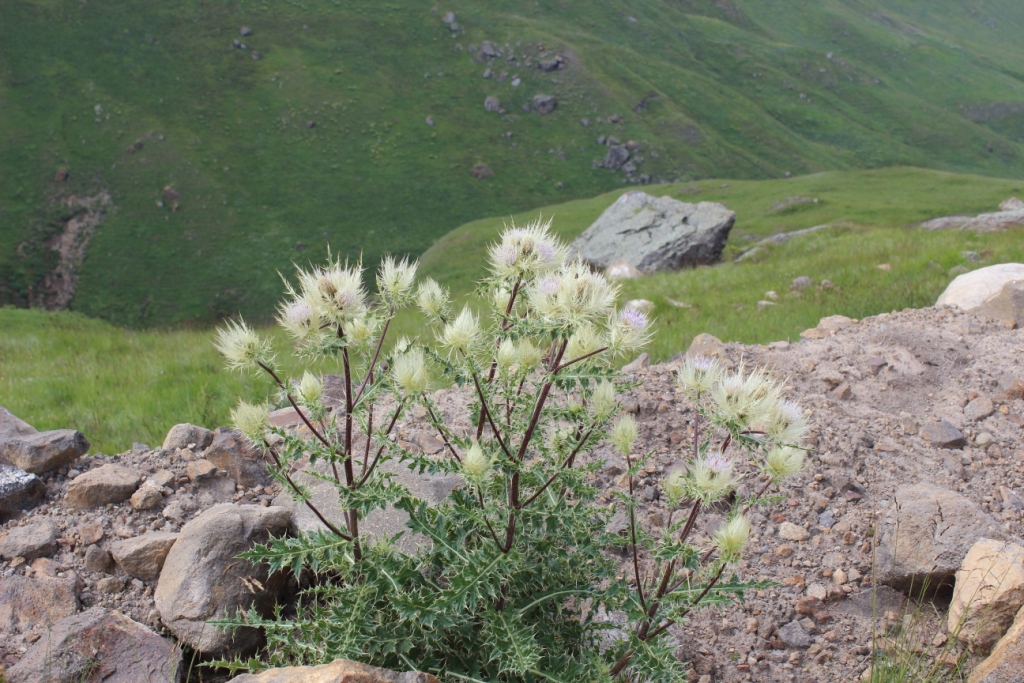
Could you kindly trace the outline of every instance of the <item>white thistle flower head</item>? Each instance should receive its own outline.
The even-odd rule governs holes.
[[[269,340],[261,337],[241,320],[237,322],[228,322],[226,326],[217,330],[217,338],[214,343],[216,348],[225,358],[229,368],[240,370],[256,370],[260,364],[270,367],[273,365],[273,357]]]
[[[460,351],[467,354],[476,340],[480,332],[478,319],[466,305],[456,319],[447,324],[442,332],[441,339],[442,344],[454,351]]]
[[[652,335],[649,318],[645,313],[634,308],[627,307],[610,321],[609,348],[617,354],[633,353],[641,349],[649,343]]]
[[[480,486],[485,482],[490,472],[492,463],[490,458],[485,454],[479,444],[474,441],[470,448],[466,451],[462,458],[461,465],[461,471],[466,480],[475,485]]]
[[[543,359],[543,355],[540,349],[534,346],[529,340],[524,338],[519,341],[516,345],[516,349],[518,360],[521,370],[526,371],[531,370],[540,364]]]
[[[448,307],[449,297],[448,291],[432,278],[428,278],[420,283],[417,296],[417,305],[424,314],[431,318],[438,318],[443,317]]]
[[[396,341],[392,349],[392,356],[396,359],[407,352],[413,345],[411,340],[406,336],[402,334]]]
[[[321,398],[324,388],[323,382],[321,378],[306,370],[298,386],[298,393],[302,404],[308,407],[315,406]]]
[[[637,424],[632,414],[627,413],[621,416],[616,423],[613,428],[610,435],[610,439],[615,447],[624,455],[629,454],[637,438],[638,434]]]
[[[320,318],[312,306],[303,299],[299,298],[283,304],[279,308],[277,319],[278,323],[287,333],[298,341],[303,341],[315,336],[320,332]]]
[[[714,544],[718,549],[721,560],[727,563],[735,562],[739,560],[745,547],[749,540],[751,529],[749,522],[744,514],[738,514],[716,532],[714,539]]]
[[[772,448],[766,457],[764,469],[772,478],[773,482],[777,483],[786,478],[802,471],[806,463],[806,455],[803,450],[786,446]]]
[[[374,340],[380,325],[380,320],[372,316],[366,315],[354,319],[348,322],[344,329],[350,348],[356,351],[364,350],[369,347]]]
[[[492,272],[499,277],[510,279],[527,279],[557,269],[564,261],[567,251],[564,245],[550,233],[550,219],[544,222],[539,219],[523,227],[511,226],[502,233],[500,241],[489,248],[489,259]]]
[[[392,256],[387,256],[382,261],[379,267],[377,278],[377,285],[382,298],[390,304],[400,306],[408,302],[409,297],[414,285],[418,262],[410,263],[407,257],[399,261]]]
[[[804,412],[796,402],[789,400],[784,400],[776,403],[772,411],[766,418],[766,431],[769,437],[777,443],[788,444],[799,444],[805,436],[808,430],[808,424]]]
[[[519,360],[517,346],[511,339],[506,338],[500,343],[496,356],[496,361],[498,368],[504,372],[508,372]]]
[[[422,348],[411,348],[395,359],[392,371],[392,375],[395,383],[406,396],[414,396],[422,394],[427,388],[429,384],[429,376],[426,365],[425,357]]]
[[[266,432],[269,426],[269,406],[265,404],[256,405],[244,402],[240,402],[237,407],[231,410],[230,417],[233,426],[246,437],[249,442],[255,446],[263,449]]]
[[[598,420],[602,420],[611,415],[616,406],[616,398],[615,385],[610,381],[606,380],[602,380],[596,387],[593,392],[591,400],[591,405],[594,415]]]
[[[491,293],[491,304],[494,311],[504,316],[504,314],[508,306],[511,294],[510,290],[504,287],[496,287]]]
[[[711,503],[719,500],[730,492],[737,483],[732,463],[722,453],[714,453],[696,461],[692,466],[691,474],[696,492],[705,503]]]
[[[303,300],[310,304],[321,317],[334,323],[339,324],[350,320],[362,314],[365,308],[365,294],[362,277],[363,271],[361,265],[350,267],[343,267],[339,261],[334,261],[323,267],[316,267],[308,271],[299,269],[298,275]]]
[[[759,421],[778,401],[779,390],[774,382],[762,371],[757,371],[744,378],[742,366],[737,371],[722,378],[712,389],[711,396],[717,408],[717,415],[720,422],[742,428]]]
[[[667,475],[663,481],[663,488],[668,498],[670,505],[674,505],[684,498],[687,488],[687,480],[685,470],[678,468],[673,470]]]
[[[721,372],[720,366],[712,359],[702,356],[696,356],[688,359],[679,370],[677,379],[680,386],[689,390],[700,393],[705,393],[711,389],[719,379]]]

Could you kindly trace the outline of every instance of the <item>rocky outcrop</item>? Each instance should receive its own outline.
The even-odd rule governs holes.
[[[928,230],[959,229],[980,232],[989,232],[1001,230],[1011,227],[1024,225],[1024,202],[1015,198],[1010,198],[1000,204],[998,212],[980,214],[976,216],[949,216],[932,219],[922,223],[921,227]]]
[[[980,538],[990,538],[1001,541],[1007,540],[1007,534],[973,502],[959,494],[930,484],[919,484],[898,489],[893,503],[885,512],[879,523],[877,557],[877,572],[880,581],[899,589],[919,591],[923,589],[933,590],[951,583],[973,544]]]
[[[962,274],[955,278],[938,298],[936,305],[951,305],[981,315],[1001,321],[1011,321],[1019,326],[1024,324],[1024,264],[1012,263],[1003,263]]]
[[[289,667],[269,669],[258,674],[246,674],[233,679],[233,683],[438,683],[438,679],[430,674],[418,672],[408,672],[400,673],[367,665],[349,660],[336,660],[332,663],[313,667]]]
[[[656,198],[643,192],[626,192],[585,231],[572,242],[571,247],[583,260],[598,268],[606,268],[615,261],[623,260],[645,273],[713,263],[719,259],[735,220],[735,214],[719,204],[708,202],[689,204],[667,197]]]
[[[59,622],[43,634],[16,665],[7,671],[9,683],[141,683],[178,683],[183,677],[181,652],[177,647],[145,626],[115,611],[95,607]]]
[[[220,504],[209,509],[184,526],[164,561],[155,593],[155,603],[163,621],[175,636],[199,652],[218,657],[251,654],[262,644],[262,634],[256,629],[240,628],[232,632],[207,625],[209,621],[227,617],[251,607],[268,616],[276,603],[284,583],[283,575],[268,576],[266,567],[240,559],[239,555],[258,543],[265,543],[270,537],[284,535],[288,529],[291,514],[285,508]]]

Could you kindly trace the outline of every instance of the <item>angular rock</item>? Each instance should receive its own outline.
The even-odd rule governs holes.
[[[485,164],[479,163],[481,164],[475,164],[471,169],[471,175],[477,179],[486,179],[492,177],[494,174],[493,170]]]
[[[28,472],[37,474],[47,472],[73,462],[88,451],[90,445],[87,439],[78,430],[62,429],[4,439],[0,439],[0,460]]]
[[[391,472],[394,476],[393,481],[409,488],[413,495],[430,503],[438,503],[463,482],[459,477],[415,473],[397,460],[390,460],[379,465],[381,472]],[[389,506],[383,510],[376,509],[359,522],[360,532],[374,538],[383,539],[405,532],[395,545],[398,550],[408,554],[414,553],[421,545],[428,542],[426,538],[409,532],[405,525],[409,517],[405,512]],[[344,528],[337,490],[333,485],[303,470],[292,475],[296,483],[309,489],[312,495],[311,501],[332,524]],[[292,512],[292,531],[297,534],[327,529],[305,504],[294,500],[289,491],[283,491],[274,501],[275,505],[284,506]],[[330,471],[322,461],[315,466],[318,473],[326,474]]]
[[[596,268],[606,268],[614,261],[623,260],[645,273],[713,263],[719,259],[735,219],[735,214],[719,204],[708,202],[689,204],[667,197],[656,198],[643,192],[633,191],[622,195],[589,227],[571,243],[571,249]]]
[[[788,647],[801,649],[809,647],[812,642],[811,637],[797,621],[793,621],[779,628],[779,637]]]
[[[634,374],[645,368],[650,367],[650,358],[648,353],[644,352],[635,359],[629,363],[622,367],[622,372],[625,374]]]
[[[130,503],[135,510],[149,510],[159,506],[163,500],[163,494],[160,486],[152,480],[148,480],[141,485],[130,497]]]
[[[964,408],[964,415],[966,419],[973,422],[981,420],[989,416],[995,412],[995,407],[991,399],[984,397],[978,397],[969,402]]]
[[[84,564],[87,571],[98,573],[108,573],[113,567],[113,561],[110,554],[107,550],[101,548],[97,545],[93,544],[87,547],[86,551]]]
[[[191,448],[195,450],[203,450],[211,444],[214,438],[214,433],[208,429],[187,423],[181,423],[172,427],[166,436],[162,448],[166,451],[171,451],[177,449]]]
[[[27,436],[38,433],[36,429],[26,422],[20,419],[3,406],[0,406],[0,440],[16,437]]]
[[[287,532],[291,516],[284,507],[221,504],[207,510],[184,526],[164,562],[154,596],[156,607],[163,621],[175,636],[199,652],[218,657],[251,654],[262,644],[262,635],[257,629],[241,628],[233,632],[209,626],[208,621],[232,615],[237,611],[252,608],[269,617],[284,584],[284,577],[280,572],[269,578],[266,567],[239,559],[238,555],[256,544]]]
[[[982,539],[972,546],[956,575],[954,591],[948,614],[948,629],[963,643],[980,652],[988,652],[1013,622],[1016,614],[1024,604],[1024,547],[1013,543]]]
[[[936,305],[949,305],[1002,321],[1012,321],[1019,325],[1024,325],[1024,264],[1014,263],[1005,263],[986,267],[960,275],[953,280],[937,300]]]
[[[532,105],[533,110],[541,114],[548,114],[554,111],[557,106],[557,99],[553,96],[540,94],[533,96]]]
[[[100,607],[93,607],[83,613],[67,618],[46,631],[42,636],[7,673],[10,683],[92,683],[177,683],[182,677],[182,657],[179,649],[147,627],[117,612]]]
[[[966,444],[966,440],[963,434],[954,426],[950,423],[944,420],[936,420],[938,421],[928,422],[921,426],[918,434],[925,440],[935,447],[950,449],[961,448]]]
[[[631,152],[623,145],[610,145],[605,157],[601,163],[601,167],[613,170],[618,170],[626,164],[631,156]]]
[[[876,573],[880,582],[902,590],[913,589],[918,591],[926,587],[931,590],[950,584],[968,551],[980,537],[1003,541],[1010,540],[998,524],[971,501],[957,493],[929,484],[918,484],[896,490],[893,502],[879,520],[876,559]]]
[[[613,262],[605,269],[605,274],[606,278],[613,281],[636,278],[641,274],[636,268],[626,261],[620,259]]]
[[[0,631],[17,632],[34,627],[44,627],[55,624],[79,611],[78,584],[76,579],[28,578],[17,574],[0,580]]]
[[[216,430],[211,444],[204,454],[205,459],[214,464],[218,470],[226,473],[235,483],[248,488],[270,484],[271,480],[266,468],[265,458],[262,452],[252,447],[243,437],[233,430],[221,427]]]
[[[488,40],[485,40],[481,43],[480,52],[483,56],[489,58],[495,58],[499,57],[503,54],[498,48],[494,46],[492,42]]]
[[[997,643],[990,656],[975,668],[971,673],[968,683],[1020,683],[1022,674],[1024,670],[1024,607],[1017,614],[1011,627]]]
[[[696,357],[719,358],[724,354],[725,346],[722,341],[710,334],[706,333],[702,333],[694,337],[685,355],[690,358]]]
[[[208,479],[214,476],[217,472],[217,468],[211,461],[204,459],[198,459],[188,463],[186,467],[186,474],[189,479],[194,482]]]
[[[49,557],[57,548],[57,541],[61,536],[61,532],[57,525],[50,521],[45,521],[10,529],[0,540],[0,557],[6,560],[10,560],[16,557],[21,557],[28,561],[41,557]]]
[[[794,541],[802,541],[806,540],[810,537],[810,533],[805,528],[790,522],[783,522],[779,528],[779,536],[784,539]]]
[[[46,492],[45,485],[39,477],[11,465],[0,465],[0,512],[12,512],[18,510],[26,510],[38,504],[45,498]]]
[[[500,112],[501,108],[501,103],[499,99],[493,96],[489,96],[485,98],[484,105],[485,110],[489,112]]]
[[[145,581],[154,580],[159,576],[167,555],[180,534],[166,532],[154,531],[132,538],[112,543],[110,547],[110,552],[117,565],[128,575]]]
[[[312,667],[288,667],[268,669],[258,674],[245,674],[232,679],[233,683],[439,683],[437,678],[430,674],[412,671],[401,673],[375,667],[349,660],[340,659],[328,664]]]
[[[106,505],[108,503],[119,503],[127,499],[136,491],[141,481],[140,475],[131,469],[116,464],[107,464],[76,477],[69,485],[64,500],[69,506],[80,509],[84,509]]]

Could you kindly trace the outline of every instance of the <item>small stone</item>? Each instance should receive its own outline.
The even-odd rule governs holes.
[[[205,459],[198,459],[188,463],[186,467],[186,474],[191,481],[200,481],[208,479],[216,474],[217,468],[213,463]]]
[[[872,376],[876,376],[889,364],[881,358],[875,357],[871,357],[867,362],[868,369]]]
[[[109,552],[94,544],[87,547],[85,558],[85,570],[98,573],[109,573],[113,566],[113,560]]]
[[[139,486],[141,478],[135,471],[119,465],[107,464],[79,476],[69,484],[64,501],[71,507],[83,509],[101,506],[110,503],[119,503],[129,498]]]
[[[994,442],[994,437],[990,433],[986,432],[981,432],[975,436],[974,442],[976,446],[984,448],[988,446]]]
[[[130,503],[133,508],[140,511],[153,509],[161,504],[163,500],[163,495],[160,487],[151,481],[147,481],[131,496]]]
[[[813,280],[807,276],[799,276],[792,281],[790,288],[793,291],[800,291],[814,284]]]
[[[848,578],[846,572],[841,568],[834,571],[832,577],[833,583],[839,586],[846,585]]]
[[[493,96],[489,96],[485,98],[484,107],[486,111],[495,113],[500,112],[501,108],[501,104],[499,99]]]
[[[109,594],[115,594],[121,592],[124,587],[124,583],[123,579],[112,577],[106,577],[96,582],[95,587],[98,592]]]
[[[557,101],[555,97],[548,95],[537,95],[533,97],[532,105],[532,109],[540,114],[548,114],[554,111],[557,106]]]
[[[791,545],[786,544],[782,544],[777,547],[775,551],[775,556],[782,558],[787,558],[791,556],[794,551]]]
[[[147,533],[137,537],[111,544],[111,554],[114,560],[123,571],[130,576],[147,581],[156,579],[159,575],[165,559],[179,534],[155,531]]]
[[[799,622],[793,621],[779,629],[779,637],[788,647],[801,649],[809,647],[812,641],[810,636]]]
[[[965,418],[969,421],[974,422],[979,421],[991,415],[995,412],[995,407],[991,399],[984,397],[979,397],[972,400],[964,407],[963,411]]]
[[[807,586],[806,593],[807,597],[815,599],[823,602],[827,599],[828,593],[828,588],[824,584],[818,583],[814,583]]]
[[[825,528],[831,528],[835,523],[834,516],[828,512],[824,512],[818,515],[818,524]]]
[[[244,38],[245,37],[252,35],[253,33],[252,29],[249,27],[241,27],[240,32],[240,36],[241,34]]]
[[[810,533],[804,528],[790,522],[783,522],[779,528],[779,536],[784,539],[798,542],[807,540],[810,536]]]
[[[153,483],[156,486],[162,488],[171,486],[176,480],[175,474],[165,469],[161,469],[154,473],[149,477],[149,481]]]
[[[0,539],[0,557],[9,560],[15,557],[21,557],[28,561],[41,557],[46,557],[52,554],[57,548],[57,542],[61,535],[60,529],[51,520],[14,528]]]
[[[962,448],[966,443],[964,436],[955,426],[944,420],[937,420],[923,425],[919,431],[921,437],[926,441],[939,448]]]
[[[81,544],[88,545],[98,543],[104,536],[104,530],[101,524],[93,522],[80,525],[78,528],[78,537]]]
[[[847,400],[852,397],[852,393],[849,383],[843,382],[836,387],[836,388],[832,390],[831,395],[835,400]]]

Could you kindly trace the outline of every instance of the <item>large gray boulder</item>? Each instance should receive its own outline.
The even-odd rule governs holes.
[[[414,472],[397,460],[389,460],[378,465],[379,471],[391,473],[393,477],[392,481],[408,488],[413,495],[432,504],[439,503],[463,482],[459,477]],[[398,550],[407,554],[414,554],[419,547],[428,542],[425,537],[413,534],[406,526],[408,514],[389,505],[388,507],[370,512],[359,524],[360,535],[379,540],[395,536],[404,532],[395,545]],[[322,461],[318,461],[313,470],[319,477],[309,472],[309,466],[292,475],[294,481],[311,493],[310,501],[335,527],[346,529],[337,489],[334,484],[324,480],[323,476],[330,476],[330,466]],[[295,534],[327,531],[327,527],[320,521],[304,502],[295,500],[287,488],[274,500],[274,504],[288,508],[292,513],[292,530]]]
[[[100,607],[93,608],[66,619],[47,629],[16,665],[7,670],[7,680],[11,683],[93,683],[176,683],[183,679],[182,656],[178,648],[145,626],[117,612]]]
[[[233,683],[438,683],[438,679],[430,674],[412,671],[401,673],[375,667],[349,660],[340,659],[327,664],[312,667],[304,666],[274,668],[255,674],[245,674],[232,679]]]
[[[164,623],[176,637],[199,652],[216,657],[244,656],[253,652],[262,644],[262,634],[255,628],[242,628],[230,631],[208,625],[208,621],[230,617],[251,607],[269,617],[284,587],[285,577],[279,573],[269,577],[267,568],[239,558],[240,554],[259,543],[265,543],[271,537],[284,535],[289,528],[290,512],[282,507],[222,504],[209,509],[185,525],[164,560],[154,597],[156,606]]]
[[[995,521],[970,500],[959,494],[930,484],[918,484],[896,490],[893,502],[879,520],[876,571],[880,582],[902,590],[912,589],[916,592],[925,588],[933,590],[945,585],[952,585],[955,575],[974,543],[982,537],[1002,541],[1011,540]]]
[[[585,231],[572,242],[571,247],[583,260],[602,270],[620,258],[645,273],[714,263],[719,259],[735,221],[735,213],[716,203],[708,202],[690,204],[668,197],[655,197],[639,191],[631,191],[622,195]]]
[[[988,317],[1003,321],[1012,321],[1019,325],[1024,325],[1024,264],[1014,263],[1002,263],[965,273],[955,278],[937,300],[936,305],[950,305]]]

